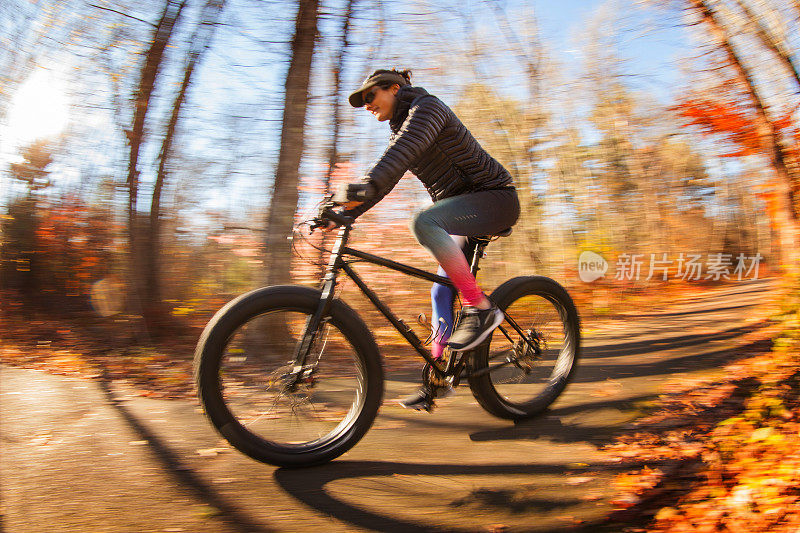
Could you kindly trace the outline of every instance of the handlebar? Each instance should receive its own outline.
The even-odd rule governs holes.
[[[329,221],[333,222],[338,226],[348,226],[352,224],[355,218],[347,216],[335,211],[334,208],[338,206],[338,203],[328,199],[322,206],[317,216],[312,221],[310,228],[311,233],[318,228],[327,226]]]

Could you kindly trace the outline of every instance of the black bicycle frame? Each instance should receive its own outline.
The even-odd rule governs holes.
[[[322,296],[317,311],[309,320],[306,331],[313,333],[305,336],[297,355],[298,371],[305,363],[306,357],[323,318],[329,314],[330,305],[334,297],[338,271],[343,271],[356,285],[367,298],[420,355],[424,360],[430,363],[435,373],[442,377],[446,373],[438,368],[430,352],[411,327],[395,315],[392,311],[355,271],[346,258],[350,257],[435,283],[454,288],[452,281],[448,278],[411,266],[345,246],[351,230],[349,224],[340,228],[338,237],[332,249],[330,258],[322,284]],[[475,244],[475,249],[471,268],[473,275],[477,274],[479,261],[487,242],[479,240]]]
[[[294,374],[299,376],[306,368],[306,359],[322,322],[329,312],[334,296],[338,272],[342,270],[356,285],[369,300],[432,368],[433,372],[439,377],[445,377],[453,371],[456,362],[451,358],[446,369],[441,370],[424,344],[412,329],[401,319],[396,316],[391,310],[354,270],[345,257],[352,257],[362,261],[384,267],[404,274],[423,279],[456,289],[449,278],[346,246],[351,228],[348,223],[340,227],[338,237],[331,251],[331,255],[321,287],[322,291],[320,303],[314,315],[310,317],[306,325],[306,332],[296,355]],[[475,238],[471,268],[474,277],[479,270],[479,261],[489,242],[489,238]],[[513,328],[522,334],[521,328],[510,317],[505,316]],[[499,327],[502,332],[508,337],[503,328]],[[463,364],[463,360],[459,360],[459,365]]]

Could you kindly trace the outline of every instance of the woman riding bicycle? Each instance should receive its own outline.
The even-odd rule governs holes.
[[[503,314],[478,287],[464,251],[468,237],[497,234],[514,225],[521,212],[512,177],[507,170],[484,150],[449,107],[421,87],[411,86],[411,71],[375,70],[348,99],[353,108],[364,107],[382,122],[388,120],[392,134],[387,148],[379,160],[366,173],[360,182],[348,184],[343,193],[347,200],[345,215],[355,218],[367,211],[391,191],[408,169],[426,186],[434,204],[418,213],[411,224],[415,237],[439,262],[439,274],[448,276],[460,294],[465,305],[458,327],[453,331],[453,305],[456,293],[448,287],[435,284],[431,292],[435,333],[431,350],[434,358],[441,358],[446,345],[454,351],[470,350],[481,343],[503,321]],[[404,407],[422,409],[432,400],[435,393],[423,387],[420,392],[400,402]]]

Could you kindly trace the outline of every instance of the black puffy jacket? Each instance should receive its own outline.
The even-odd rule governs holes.
[[[471,192],[513,187],[513,179],[507,170],[486,152],[448,106],[421,87],[403,86],[396,95],[397,102],[395,111],[390,121],[392,133],[388,147],[378,161],[361,179],[375,190],[371,198],[356,208],[344,213],[355,218],[373,206],[391,191],[408,169],[415,174],[426,187],[433,201]]]

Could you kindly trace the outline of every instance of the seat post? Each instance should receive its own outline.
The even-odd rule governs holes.
[[[486,242],[479,240],[475,240],[474,244],[472,260],[471,268],[471,272],[473,276],[477,276],[478,271],[480,270],[479,265],[480,258],[483,256],[485,248],[487,244]]]
[[[489,242],[496,238],[509,236],[512,232],[512,228],[508,228],[493,235],[489,235],[470,237],[469,242],[473,243],[473,252],[471,268],[471,272],[473,276],[476,276],[478,271],[480,270],[479,263],[480,258],[484,255],[484,251]]]

